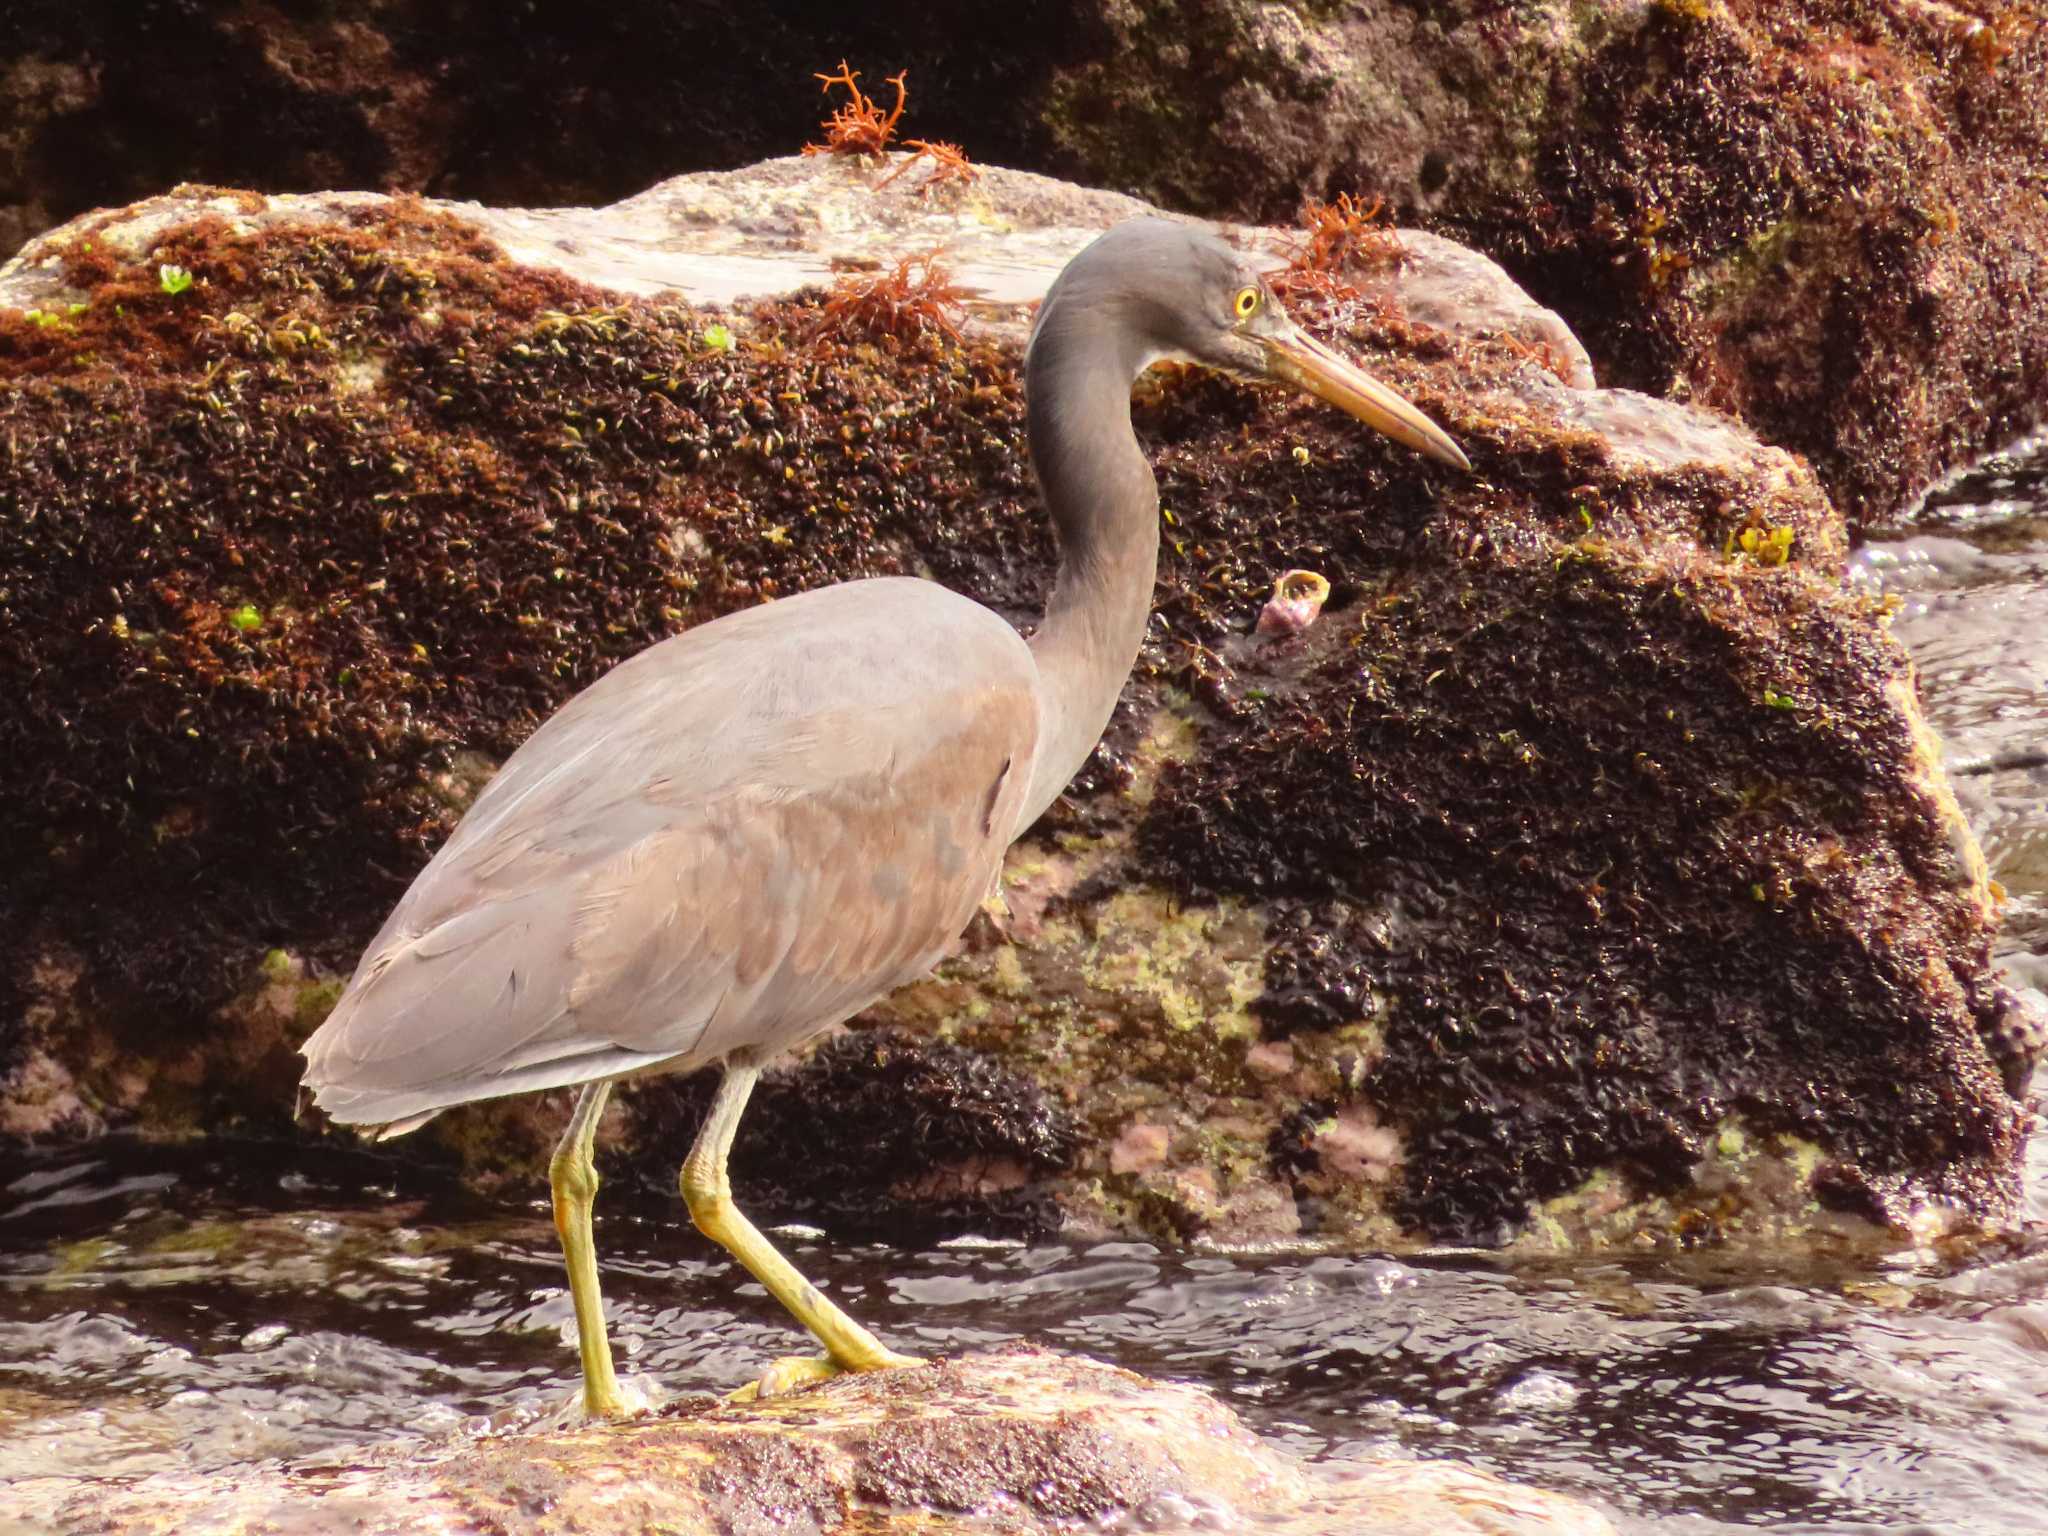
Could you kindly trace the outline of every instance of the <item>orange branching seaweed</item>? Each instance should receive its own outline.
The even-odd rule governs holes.
[[[979,180],[980,170],[970,163],[961,147],[945,141],[906,140],[906,147],[912,152],[896,170],[876,184],[877,188],[888,185],[927,158],[931,163],[926,179],[914,189],[920,198],[927,197],[939,186],[950,183],[969,184]]]
[[[1572,370],[1564,358],[1546,341],[1529,342],[1511,332],[1503,330],[1495,337],[1508,351],[1543,368],[1568,385],[1572,383]]]
[[[1370,267],[1397,264],[1405,255],[1395,233],[1388,223],[1383,202],[1376,197],[1366,204],[1346,193],[1340,193],[1332,203],[1308,199],[1300,216],[1305,236],[1297,240],[1290,254],[1293,268],[1333,274],[1348,266]]]
[[[1331,203],[1310,199],[1304,205],[1301,218],[1302,232],[1287,248],[1288,265],[1266,278],[1283,300],[1331,305],[1359,300],[1360,291],[1341,275],[1348,268],[1396,265],[1405,256],[1395,233],[1385,222],[1384,205],[1378,198],[1364,203],[1343,192]]]
[[[1294,306],[1307,302],[1331,305],[1358,300],[1362,296],[1357,288],[1326,271],[1291,264],[1264,274],[1269,285],[1282,300]]]
[[[835,333],[879,340],[888,337],[908,339],[936,332],[956,341],[960,338],[957,323],[967,291],[955,286],[934,253],[902,258],[891,271],[867,278],[843,277],[825,303],[813,336]]]
[[[858,76],[843,59],[836,74],[816,74],[828,96],[835,84],[845,86],[852,100],[838,107],[822,125],[825,143],[803,145],[803,154],[828,154],[881,155],[904,111],[907,94],[904,71],[885,81],[896,88],[895,108],[885,115],[872,98],[864,95],[856,84]]]

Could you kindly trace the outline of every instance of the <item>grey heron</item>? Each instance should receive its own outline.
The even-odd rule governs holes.
[[[504,763],[373,939],[330,1016],[305,1044],[305,1084],[332,1119],[404,1133],[452,1105],[519,1092],[583,1085],[549,1172],[574,1307],[588,1414],[611,1418],[628,1411],[609,1353],[592,1232],[593,1139],[612,1084],[631,1074],[722,1064],[723,1078],[679,1179],[692,1218],[825,1346],[820,1358],[776,1362],[760,1383],[766,1392],[832,1373],[911,1365],[816,1291],[733,1205],[726,1166],[737,1122],[764,1062],[926,972],[964,928],[996,879],[1006,847],[1051,805],[1097,744],[1136,658],[1150,614],[1159,546],[1157,485],[1130,423],[1130,387],[1151,362],[1170,357],[1307,389],[1394,439],[1459,468],[1470,467],[1449,436],[1408,402],[1295,326],[1249,260],[1211,233],[1152,218],[1108,231],[1067,264],[1042,303],[1026,361],[1029,446],[1060,554],[1043,621],[1028,640],[992,611],[931,581],[892,577],[835,585],[707,622],[630,658],[561,707]]]

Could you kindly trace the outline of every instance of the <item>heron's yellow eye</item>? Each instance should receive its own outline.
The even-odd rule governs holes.
[[[1255,286],[1247,286],[1237,293],[1234,302],[1236,316],[1241,320],[1247,319],[1257,312],[1262,301],[1261,291]]]

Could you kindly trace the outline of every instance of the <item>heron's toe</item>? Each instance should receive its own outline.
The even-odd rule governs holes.
[[[829,1354],[801,1357],[785,1357],[770,1363],[757,1380],[728,1395],[728,1402],[747,1402],[779,1396],[845,1373],[914,1367],[925,1363],[919,1359],[884,1350],[855,1362],[841,1362]]]
[[[620,1422],[648,1415],[658,1409],[665,1395],[656,1384],[643,1378],[627,1378],[616,1383],[615,1390],[609,1393],[592,1393],[587,1386],[563,1402],[546,1420],[548,1427],[559,1430],[576,1428],[595,1423]]]

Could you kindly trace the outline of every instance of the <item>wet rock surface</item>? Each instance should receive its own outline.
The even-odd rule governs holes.
[[[1476,467],[1456,477],[1391,449],[1317,406],[1190,374],[1146,380],[1133,410],[1162,482],[1159,616],[1103,749],[1008,864],[1006,892],[937,975],[873,1012],[883,1043],[827,1049],[747,1119],[735,1171],[758,1161],[794,1210],[920,1213],[1187,1237],[1594,1246],[1969,1226],[2010,1216],[2024,1122],[1991,1054],[2010,1004],[1988,969],[1998,899],[1945,784],[1881,601],[1842,590],[1843,528],[1807,468],[1718,416],[1591,382],[1582,350],[1488,262],[1430,235],[1403,233],[1394,252],[1300,314],[1446,423]],[[1023,454],[1018,346],[1028,297],[1127,201],[1002,171],[930,199],[862,164],[787,161],[658,187],[616,211],[494,212],[361,197],[293,200],[195,190],[56,232],[0,274],[0,491],[16,509],[0,546],[0,665],[26,683],[1,732],[10,965],[0,1025],[11,1135],[87,1135],[109,1124],[285,1130],[298,1041],[371,931],[486,773],[547,711],[618,659],[697,620],[827,581],[899,571],[935,576],[1029,625],[1052,562]],[[942,243],[971,302],[960,338],[851,333],[805,283]],[[535,1099],[450,1114],[425,1134],[474,1170],[531,1171],[559,1122],[560,1104]],[[657,1080],[626,1094],[614,1161],[666,1182],[692,1125],[688,1088]],[[1253,632],[1278,576],[1300,569],[1330,581],[1328,605],[1297,635]],[[872,1123],[876,1103],[901,1105],[887,1158],[815,1136],[817,1122]]]
[[[228,1475],[161,1473],[122,1488],[58,1478],[18,1480],[0,1510],[0,1529],[91,1529],[115,1536],[174,1531],[192,1536],[341,1528],[369,1535],[513,1529],[536,1533],[655,1528],[675,1535],[931,1531],[934,1519],[965,1518],[1004,1532],[1068,1531],[1079,1521],[1112,1531],[1243,1529],[1254,1511],[1261,1529],[1370,1532],[1411,1529],[1417,1521],[1448,1532],[1610,1533],[1607,1518],[1575,1500],[1510,1485],[1456,1465],[1389,1461],[1364,1463],[1342,1481],[1321,1480],[1255,1439],[1204,1391],[1158,1383],[1089,1361],[1021,1350],[833,1383],[769,1403],[735,1406],[698,1396],[633,1424],[570,1431],[520,1430],[358,1450],[345,1457],[241,1468]]]

